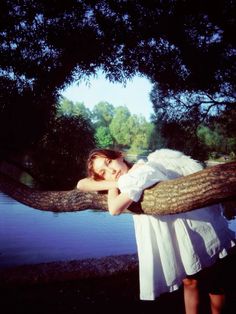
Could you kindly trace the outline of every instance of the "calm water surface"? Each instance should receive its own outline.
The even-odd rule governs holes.
[[[32,264],[44,262],[59,261],[97,257],[102,257],[111,255],[132,254],[137,252],[134,231],[132,214],[123,214],[119,216],[112,216],[108,213],[104,212],[89,210],[79,212],[65,213],[55,213],[37,210],[24,205],[3,194],[0,193],[0,268],[8,267],[25,264]],[[231,229],[236,231],[236,220],[231,220],[229,223]]]
[[[130,254],[136,253],[136,247],[132,215],[128,213],[113,217],[109,213],[90,210],[68,213],[54,213],[37,210],[24,205],[1,193],[0,194],[0,268],[25,264],[30,264],[46,262],[79,259],[95,257],[102,257],[111,255]]]

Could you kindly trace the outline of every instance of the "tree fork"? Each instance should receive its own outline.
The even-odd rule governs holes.
[[[142,198],[139,203],[134,203],[129,207],[129,211],[138,213],[153,214],[171,214],[188,211],[203,207],[209,205],[229,200],[236,201],[236,161],[228,163],[217,165],[187,176],[172,180],[161,182],[150,188],[145,190]],[[0,190],[20,202],[33,208],[43,210],[55,212],[66,212],[79,211],[89,209],[107,210],[107,195],[95,192],[81,192],[75,189],[68,191],[46,191],[33,189],[21,183],[17,182],[4,174],[0,174]]]

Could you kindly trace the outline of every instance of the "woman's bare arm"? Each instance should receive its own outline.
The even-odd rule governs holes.
[[[117,187],[117,182],[113,181],[105,181],[107,180],[96,181],[91,178],[85,178],[80,180],[79,180],[77,184],[77,189],[78,189],[83,192],[87,192],[102,191]]]
[[[115,181],[105,181],[107,180],[96,181],[91,178],[85,178],[81,180],[77,183],[77,187],[80,191],[85,192],[92,192],[97,191],[108,190],[108,209],[111,215],[118,215],[123,211],[132,203],[132,202],[131,198],[130,200],[127,195],[123,193],[119,195],[119,191],[117,187],[117,182]]]

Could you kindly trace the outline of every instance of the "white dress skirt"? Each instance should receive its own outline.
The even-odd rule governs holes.
[[[204,268],[213,265],[218,258],[222,258],[226,256],[229,249],[235,245],[235,233],[228,228],[228,223],[222,213],[221,205],[217,204],[212,206],[206,207],[183,213],[171,215],[152,215],[138,214],[133,215],[139,262],[140,296],[140,300],[154,300],[163,293],[170,292],[178,289],[182,285],[182,281],[186,276],[195,274]],[[144,165],[120,177],[118,181],[118,186],[121,192],[128,194],[131,199],[137,202],[141,196],[144,189],[152,185],[157,182],[192,173],[202,169],[201,165],[195,161],[179,152],[164,149],[155,152],[149,155],[148,160]]]

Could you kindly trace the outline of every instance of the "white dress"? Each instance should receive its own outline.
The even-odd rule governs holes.
[[[163,293],[174,291],[180,287],[184,278],[188,275],[192,275],[204,268],[210,266],[219,258],[226,256],[229,249],[235,245],[235,233],[229,229],[227,221],[223,216],[221,206],[217,204],[212,206],[206,207],[183,213],[171,215],[148,215],[142,214],[133,215],[139,262],[140,296],[140,300],[154,300]],[[153,153],[148,156],[148,161],[142,166],[121,176],[118,181],[118,186],[121,192],[127,193],[132,200],[137,202],[141,196],[144,189],[159,181],[171,179],[198,171],[202,169],[201,165],[195,161],[179,152],[165,149],[161,149]]]

